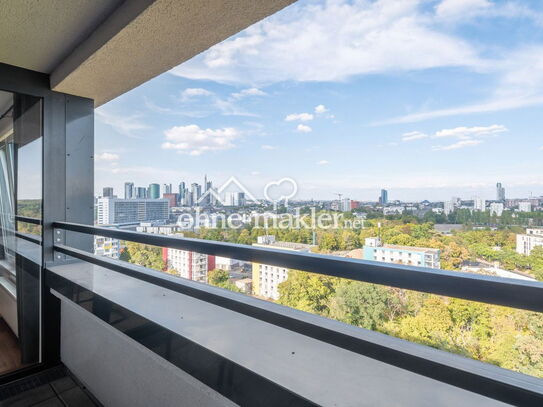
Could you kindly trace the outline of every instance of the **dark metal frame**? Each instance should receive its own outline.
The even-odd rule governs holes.
[[[497,400],[518,405],[534,405],[543,404],[543,384],[541,380],[444,352],[433,350],[399,339],[353,327],[342,329],[343,324],[257,299],[188,280],[176,278],[162,273],[121,261],[99,256],[61,244],[55,244],[54,249],[58,252],[173,291],[178,292],[357,353]],[[180,238],[62,222],[54,222],[53,227],[70,231],[114,238],[152,245],[180,249],[314,272],[322,274],[387,285],[496,304],[541,311],[543,284],[469,274],[372,262],[328,256],[292,252],[235,244],[195,239]],[[469,294],[457,295],[461,284]],[[537,300],[522,298],[528,295],[537,296]],[[48,278],[54,273],[47,271]]]
[[[53,244],[57,236],[53,235],[52,220],[76,220],[80,222],[93,222],[93,201],[94,175],[93,171],[94,133],[94,105],[92,100],[51,91],[49,74],[48,75],[0,63],[0,90],[37,97],[42,99],[42,212],[41,220],[18,216],[18,221],[42,225],[42,239],[18,233],[18,237],[41,245],[41,253],[39,298],[41,310],[40,343],[41,360],[36,368],[52,366],[60,361],[60,305],[58,299],[51,294],[49,288],[45,285],[44,266],[46,262],[53,260]],[[80,248],[90,248],[92,243],[89,237],[70,239],[63,236],[61,241]],[[15,376],[11,374],[4,377],[0,375],[0,384],[8,381]]]

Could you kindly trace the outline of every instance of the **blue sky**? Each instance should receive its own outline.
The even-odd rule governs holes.
[[[539,1],[442,0],[411,0],[351,1],[300,1],[164,74],[96,109],[96,191],[111,185],[119,195],[126,180],[143,187],[152,182],[177,184],[181,181],[203,183],[204,173],[218,185],[234,175],[260,198],[265,183],[289,176],[298,182],[298,198],[333,199],[337,191],[353,199],[376,200],[380,188],[388,188],[390,199],[417,200],[444,200],[452,196],[493,198],[495,182],[502,181],[510,198],[543,194],[543,113],[543,4]]]

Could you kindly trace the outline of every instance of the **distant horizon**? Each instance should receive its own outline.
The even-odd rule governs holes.
[[[488,201],[496,201],[496,191],[495,187],[488,187],[484,189],[473,189],[471,194],[463,196],[459,194],[451,195],[441,199],[437,199],[424,197],[405,199],[395,196],[402,192],[401,188],[396,189],[378,188],[368,188],[367,191],[371,191],[375,197],[371,196],[369,192],[364,196],[369,196],[369,198],[356,198],[354,194],[342,193],[342,198],[346,198],[357,201],[366,202],[377,202],[381,189],[386,189],[389,195],[388,198],[389,202],[397,201],[408,202],[421,202],[425,200],[432,202],[440,202],[449,201],[453,198],[459,198],[465,201],[473,200],[475,198],[484,199]],[[290,199],[293,201],[307,201],[312,199],[316,201],[332,201],[337,200],[337,194],[333,193],[331,198],[321,197],[301,196],[298,194]],[[112,187],[114,194],[119,198],[124,198],[124,182],[123,186],[117,188],[110,185],[99,188],[95,191],[95,196],[101,196],[103,192],[103,187]],[[543,191],[540,195],[535,194],[523,196],[515,195],[511,195],[505,185],[506,193],[506,199],[529,199],[543,197]],[[151,182],[160,185],[160,195],[162,198],[164,184],[172,184],[172,193],[177,193],[179,183],[176,184],[167,182]],[[134,183],[134,187],[143,187],[147,188],[150,183],[146,185],[141,185]],[[190,189],[190,184],[196,181],[185,181],[186,186]],[[264,196],[254,193],[255,197],[263,200]],[[302,186],[300,192],[304,191]],[[213,182],[214,187],[218,186]],[[214,181],[208,177],[208,180]],[[203,183],[197,183],[203,186]],[[336,195],[335,199],[333,195]]]

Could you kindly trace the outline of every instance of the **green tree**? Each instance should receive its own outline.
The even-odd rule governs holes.
[[[279,303],[288,306],[305,311],[324,315],[328,315],[329,300],[334,291],[334,278],[296,270],[289,270],[288,279],[280,284],[278,288],[279,294]]]
[[[389,311],[393,309],[393,302],[397,302],[397,299],[389,295],[387,288],[377,285],[341,279],[336,288],[335,293],[330,299],[330,317],[343,322],[369,329],[376,330],[388,319],[390,315]]]

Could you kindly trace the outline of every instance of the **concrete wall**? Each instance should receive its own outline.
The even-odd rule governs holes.
[[[105,407],[114,407],[185,406],[189,407],[202,406],[235,406],[230,401],[120,332],[114,329],[83,309],[60,296],[61,300],[61,358],[64,363]]]

